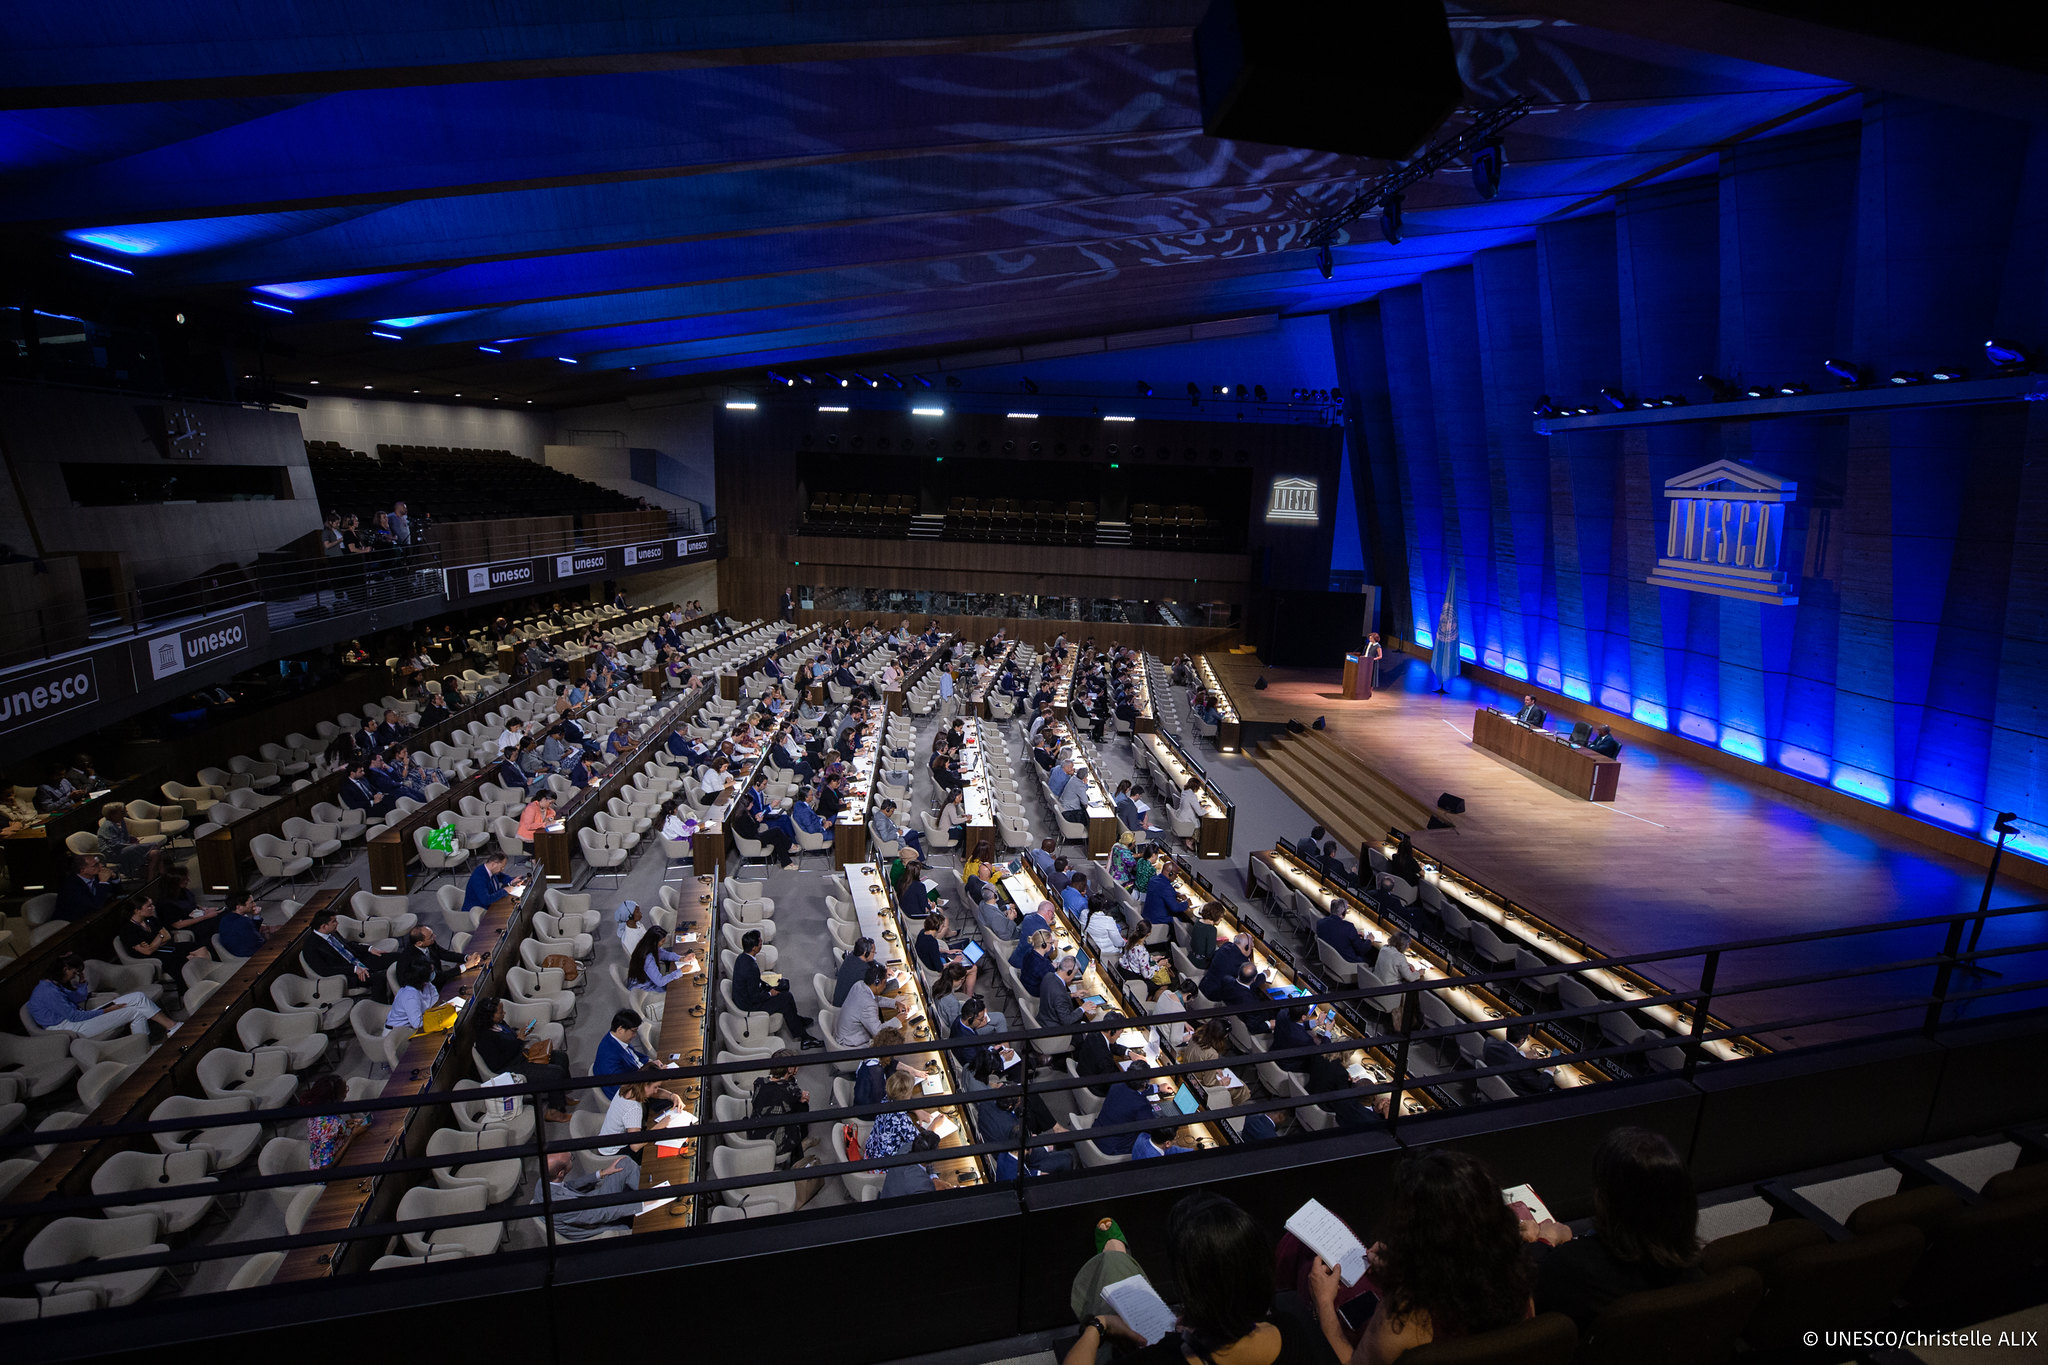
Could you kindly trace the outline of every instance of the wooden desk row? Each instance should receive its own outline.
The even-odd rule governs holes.
[[[504,895],[485,911],[470,941],[470,950],[485,952],[485,960],[442,989],[442,999],[503,995],[507,970],[519,962],[518,948],[543,900],[545,883],[535,879],[518,896]],[[472,1073],[471,1041],[479,1021],[473,1011],[465,1009],[453,1030],[411,1037],[379,1095],[386,1100],[453,1090],[456,1082]],[[432,1178],[426,1171],[329,1183],[307,1218],[303,1232],[335,1232],[390,1219],[406,1189]],[[448,1124],[447,1110],[436,1106],[376,1111],[369,1124],[356,1130],[335,1157],[335,1166],[368,1164],[424,1155],[433,1132]],[[356,1241],[309,1245],[289,1252],[276,1277],[277,1282],[322,1278],[337,1273],[365,1270],[385,1251],[381,1245]],[[537,1111],[543,1106],[535,1098],[528,1106]]]
[[[1313,902],[1325,914],[1338,912],[1362,932],[1376,936],[1382,954],[1392,953],[1391,938],[1408,927],[1388,920],[1375,907],[1330,884],[1288,852],[1277,850],[1253,852],[1252,859],[1266,864],[1281,881]],[[1478,985],[1438,988],[1432,993],[1460,1017],[1473,1022],[1511,1019],[1518,1012],[1499,995]],[[1467,974],[1464,970],[1416,940],[1405,955],[1410,968],[1424,981],[1440,981]],[[1572,1088],[1613,1078],[1609,1072],[1594,1063],[1576,1063],[1550,1069],[1559,1088]],[[1538,1057],[1573,1051],[1546,1030],[1536,1030],[1530,1041],[1529,1056]],[[1506,1023],[1488,1031],[1488,1037],[1505,1038]]]
[[[940,653],[957,640],[950,632],[941,635],[938,643],[930,647],[925,656],[903,672],[896,690],[883,692],[883,705],[886,712],[897,715],[906,711],[908,693],[937,665]]]
[[[967,696],[965,710],[971,715],[986,718],[991,716],[988,699],[1004,668],[1014,656],[1019,644],[1013,640],[1007,642],[990,664],[986,677],[979,681]]]
[[[1234,905],[1196,881],[1189,869],[1175,858],[1160,875],[1169,877],[1179,895],[1194,909],[1213,902],[1221,908],[1223,916],[1217,926],[1218,942],[1246,933],[1253,939],[1253,962],[1273,984],[1301,993],[1310,993],[1299,984],[1291,953],[1275,949],[1241,914]],[[1356,1084],[1391,1082],[1395,1070],[1393,1059],[1379,1046],[1368,1041],[1362,1029],[1342,1013],[1332,1013],[1319,1030],[1333,1040],[1351,1040],[1357,1044],[1342,1057]],[[1403,1091],[1402,1114],[1425,1113],[1438,1107],[1434,1097],[1412,1089]],[[1253,1054],[1245,1060],[1254,1065],[1261,1059]],[[1191,1007],[1199,1007],[1199,1001],[1190,1001]],[[1277,1009],[1285,1002],[1274,1002]]]
[[[1205,774],[1170,735],[1156,731],[1136,737],[1152,762],[1172,785],[1176,793],[1184,790],[1191,777],[1201,781],[1198,803],[1200,814],[1195,842],[1197,856],[1204,858],[1229,858],[1234,840],[1234,806],[1221,798]]]
[[[1072,751],[1077,763],[1075,778],[1088,784],[1086,812],[1088,819],[1088,857],[1105,858],[1118,841],[1122,829],[1109,791],[1094,766],[1085,759],[1066,720],[1057,718],[1048,722],[1044,728],[1054,734],[1060,748]]]
[[[717,931],[716,880],[711,876],[693,875],[678,885],[677,933],[695,933],[696,940],[677,943],[678,952],[696,953],[702,969],[679,977],[666,989],[659,1033],[657,1064],[672,1067],[701,1065],[709,1055],[708,1025],[715,1009],[710,1002],[711,981],[720,944]],[[642,1186],[652,1197],[662,1197],[656,1186],[688,1184],[708,1169],[701,1138],[681,1136],[657,1143],[655,1154],[641,1160]],[[690,1226],[698,1221],[699,1203],[697,1196],[679,1196],[661,1207],[641,1213],[632,1224],[636,1233]],[[687,1116],[680,1127],[703,1119],[710,1106],[704,1102],[703,1078],[668,1083],[675,1089]]]
[[[1621,767],[1620,760],[1569,745],[1551,732],[1528,728],[1496,710],[1481,708],[1474,713],[1473,745],[1495,754],[1527,772],[1585,800],[1610,802],[1615,799]]]
[[[934,1013],[906,940],[902,920],[882,867],[872,862],[847,866],[846,879],[861,934],[876,943],[876,961],[907,978],[912,1005],[904,1032],[905,1042],[932,1042]],[[954,1063],[954,1052],[935,1052],[902,1054],[898,1062],[920,1069],[941,1082],[940,1089],[928,1093],[951,1095],[956,1101],[935,1108],[951,1125],[951,1130],[940,1138],[939,1152],[969,1146],[976,1141],[967,1105],[957,1101],[964,1093]],[[990,1171],[983,1156],[938,1156],[929,1163],[934,1172],[960,1185],[989,1180]]]
[[[271,930],[262,946],[198,1008],[192,1011],[177,1033],[154,1049],[100,1104],[79,1127],[96,1127],[146,1120],[159,1103],[176,1094],[203,1095],[195,1074],[200,1059],[217,1048],[242,1048],[235,1030],[240,1017],[253,1007],[269,1008],[269,984],[285,973],[297,970],[302,943],[316,913],[328,908],[345,908],[358,885],[352,880],[341,887],[319,891],[287,923]],[[18,1184],[6,1202],[23,1203],[91,1193],[92,1174],[119,1150],[152,1150],[155,1140],[144,1135],[87,1142],[58,1142],[54,1151]],[[0,1228],[0,1263],[18,1266],[21,1250],[47,1220],[25,1219]]]
[[[1220,752],[1236,752],[1242,749],[1242,726],[1240,713],[1205,654],[1196,656],[1196,665],[1200,688],[1211,693],[1220,715],[1215,741]]]
[[[1003,872],[996,881],[1002,895],[1026,914],[1047,903],[1054,909],[1055,959],[1085,953],[1089,964],[1073,985],[1073,993],[1085,1001],[1100,1002],[1134,1022],[1114,1035],[1115,1044],[1143,1050],[1147,1067],[1174,1065],[1181,1059],[1162,1033],[1162,1026],[1149,1023],[1150,1009],[1132,998],[1119,977],[1102,962],[1100,950],[1066,912],[1059,897],[1049,894],[1033,865],[1027,859],[1016,872]],[[1189,1121],[1182,1115],[1174,1144],[1203,1150],[1225,1145],[1236,1139],[1226,1125],[1205,1120]],[[1188,1084],[1206,1101],[1206,1092],[1190,1077],[1161,1077],[1157,1079],[1164,1116],[1171,1112],[1172,1097],[1182,1084]],[[1228,1104],[1227,1091],[1220,1104]]]
[[[556,821],[535,833],[532,852],[547,884],[564,886],[573,880],[575,860],[579,853],[578,832],[590,826],[610,801],[630,785],[631,779],[651,763],[684,714],[693,712],[705,699],[709,684],[700,684],[664,707],[656,693],[655,710],[632,749],[616,758],[601,780],[582,790],[558,809]]]

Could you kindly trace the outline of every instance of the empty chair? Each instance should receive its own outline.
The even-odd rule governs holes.
[[[287,1055],[289,1068],[294,1071],[302,1071],[314,1066],[325,1054],[329,1038],[317,1028],[318,1020],[306,1012],[287,1013],[253,1007],[242,1014],[236,1024],[237,1036],[244,1048],[252,1052],[264,1049],[283,1049]]]
[[[92,1175],[91,1190],[96,1196],[141,1191],[167,1186],[179,1186],[214,1182],[209,1173],[209,1154],[205,1151],[150,1152],[120,1151],[107,1158]],[[217,1202],[213,1196],[202,1195],[189,1198],[128,1206],[113,1206],[104,1211],[109,1218],[142,1211],[153,1214],[160,1220],[162,1233],[182,1233],[196,1225]]]
[[[153,1213],[144,1212],[104,1218],[65,1217],[54,1219],[38,1233],[23,1251],[23,1267],[29,1271],[78,1263],[167,1253],[171,1248],[159,1241],[160,1221]],[[105,1307],[122,1307],[139,1301],[168,1271],[164,1266],[133,1270],[95,1273],[90,1270],[36,1286],[38,1293],[47,1295],[62,1290],[91,1290]]]
[[[510,1146],[509,1134],[502,1128],[482,1129],[474,1132],[444,1128],[433,1133],[429,1140],[427,1154],[434,1157],[473,1152],[477,1155],[461,1164],[434,1168],[435,1182],[443,1189],[474,1187],[484,1189],[487,1203],[498,1203],[510,1198],[520,1185],[521,1161],[516,1155],[509,1158],[483,1156]]]
[[[261,875],[282,880],[294,880],[313,866],[313,858],[296,854],[291,844],[272,835],[262,834],[251,839],[248,846],[250,855]]]
[[[577,839],[586,865],[593,871],[607,871],[613,874],[615,882],[622,874],[622,869],[628,854],[628,849],[613,841],[621,836],[606,834],[594,828],[586,827],[577,831]]]
[[[338,853],[344,845],[335,827],[316,823],[295,816],[284,821],[281,827],[282,834],[296,846],[301,853],[317,861]]]
[[[289,1104],[297,1088],[297,1077],[288,1067],[288,1055],[282,1048],[268,1048],[247,1052],[217,1047],[201,1058],[196,1069],[196,1077],[208,1098],[217,1099],[235,1095],[251,1096],[257,1109],[281,1108]]]
[[[399,1202],[395,1221],[402,1222],[485,1212],[488,1194],[482,1185],[466,1185],[452,1190],[420,1185],[408,1191]],[[497,1250],[504,1235],[504,1225],[498,1221],[404,1233],[401,1240],[411,1255],[419,1256],[459,1249],[466,1255],[487,1255]]]
[[[26,1037],[0,1031],[0,1076],[12,1078],[20,1088],[19,1094],[22,1099],[36,1098],[55,1093],[80,1072],[80,1061],[73,1057],[74,1035],[61,1031],[49,1031]]]
[[[203,1100],[174,1094],[160,1102],[149,1116],[153,1121],[188,1121],[192,1127],[158,1131],[152,1135],[160,1151],[204,1150],[209,1153],[212,1171],[227,1171],[253,1155],[263,1134],[262,1125],[254,1123],[206,1127],[205,1118],[250,1112],[254,1107],[250,1097],[242,1096]]]

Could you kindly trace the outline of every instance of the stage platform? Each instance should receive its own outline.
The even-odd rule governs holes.
[[[1326,733],[1425,804],[1449,791],[1468,803],[1452,830],[1412,830],[1418,848],[1612,954],[1645,952],[1975,909],[1983,884],[1983,870],[1690,762],[1683,755],[1637,744],[1625,749],[1616,801],[1595,803],[1566,794],[1470,743],[1475,707],[1517,708],[1521,700],[1463,678],[1439,695],[1426,662],[1398,658],[1384,671],[1389,683],[1367,702],[1340,696],[1340,670],[1264,669],[1253,655],[1211,654],[1210,659],[1248,726],[1273,727],[1326,716]],[[1749,951],[1723,959],[1722,981],[1756,982],[1845,963],[1896,960],[1941,949],[1931,930],[1842,939],[1820,947]],[[1733,1020],[1752,1021],[1815,1011],[1809,991],[1751,996],[1725,1011]],[[1829,1004],[1873,1003],[1908,993],[1904,976],[1829,985]],[[2048,914],[1993,921],[1982,946],[2041,937]],[[1696,959],[1645,972],[1677,989],[1699,983]],[[2043,898],[2027,886],[2010,882],[1995,892],[1993,905],[2037,904]],[[1930,988],[1931,970],[1912,975],[1912,989]],[[2008,974],[2038,974],[2042,964],[2027,961]],[[1871,1032],[1860,1021],[1846,1032]]]

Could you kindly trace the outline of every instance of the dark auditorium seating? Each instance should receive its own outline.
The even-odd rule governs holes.
[[[379,444],[377,459],[328,441],[307,441],[306,448],[317,494],[323,508],[369,517],[404,499],[415,517],[428,513],[437,522],[631,511],[637,507],[632,498],[504,450]]]

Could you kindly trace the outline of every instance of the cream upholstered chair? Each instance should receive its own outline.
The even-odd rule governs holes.
[[[442,1189],[477,1188],[484,1190],[487,1203],[499,1203],[511,1197],[520,1185],[521,1161],[516,1153],[509,1159],[482,1154],[509,1148],[509,1135],[501,1127],[468,1132],[458,1128],[444,1128],[432,1133],[426,1154],[434,1157],[474,1152],[475,1158],[454,1166],[435,1167],[433,1171],[434,1180]]]
[[[471,850],[465,843],[462,835],[457,832],[454,849],[445,851],[430,847],[427,841],[433,831],[424,827],[414,829],[412,837],[422,866],[429,874],[458,868],[469,860]],[[442,826],[455,825],[455,816],[443,816]]]
[[[406,1193],[400,1201],[396,1216],[399,1222],[484,1212],[487,1202],[487,1191],[482,1185],[467,1185],[454,1189],[442,1189],[429,1186],[417,1186]],[[487,1255],[497,1250],[504,1236],[504,1225],[498,1221],[403,1234],[402,1241],[411,1255],[420,1256],[460,1248],[468,1255]]]
[[[25,1037],[0,1031],[0,1074],[14,1078],[21,1087],[21,1098],[37,1098],[51,1094],[63,1087],[80,1072],[81,1064],[71,1053],[75,1035],[60,1031],[48,1031]]]
[[[277,1109],[289,1104],[297,1089],[297,1076],[288,1066],[289,1056],[283,1049],[269,1048],[248,1052],[216,1047],[201,1058],[194,1073],[207,1097],[217,1099],[235,1095],[252,1096],[258,1109]]]
[[[29,1271],[84,1262],[167,1253],[171,1249],[159,1240],[161,1221],[153,1214],[145,1212],[105,1218],[64,1217],[51,1220],[23,1251],[23,1267]],[[168,1271],[164,1266],[125,1271],[86,1273],[37,1285],[40,1295],[81,1288],[94,1292],[105,1307],[122,1307],[139,1301]]]
[[[248,849],[259,873],[265,876],[282,880],[295,880],[313,866],[313,859],[309,856],[298,855],[291,844],[272,835],[261,833],[250,840]]]
[[[578,830],[577,837],[584,861],[593,872],[604,871],[613,873],[615,880],[623,875],[623,867],[628,855],[628,849],[616,841],[623,836],[609,835],[595,828],[586,827]]]
[[[236,1021],[236,1034],[243,1047],[251,1052],[267,1049],[281,1049],[286,1051],[289,1069],[302,1072],[318,1063],[327,1051],[329,1039],[316,1027],[318,1020],[306,1012],[283,1012],[253,1007],[245,1011]]]
[[[743,1209],[749,1217],[791,1212],[796,1208],[794,1182],[729,1189],[720,1192],[721,1202]],[[719,1179],[770,1173],[775,1170],[773,1143],[760,1148],[722,1145],[712,1151],[712,1167],[714,1176]]]
[[[142,1191],[162,1186],[179,1186],[215,1182],[209,1172],[209,1153],[200,1150],[157,1152],[134,1150],[114,1153],[92,1174],[91,1191],[96,1195]],[[131,1206],[115,1206],[114,1214],[143,1210],[157,1215],[164,1233],[183,1233],[199,1222],[217,1203],[213,1196],[203,1195],[182,1199]]]
[[[190,1127],[159,1131],[152,1135],[160,1151],[204,1150],[210,1154],[212,1171],[228,1171],[253,1155],[262,1136],[262,1125],[253,1123],[208,1127],[204,1123],[205,1118],[250,1112],[255,1107],[248,1096],[203,1100],[174,1094],[160,1102],[149,1116],[154,1121],[176,1120],[190,1123]]]

